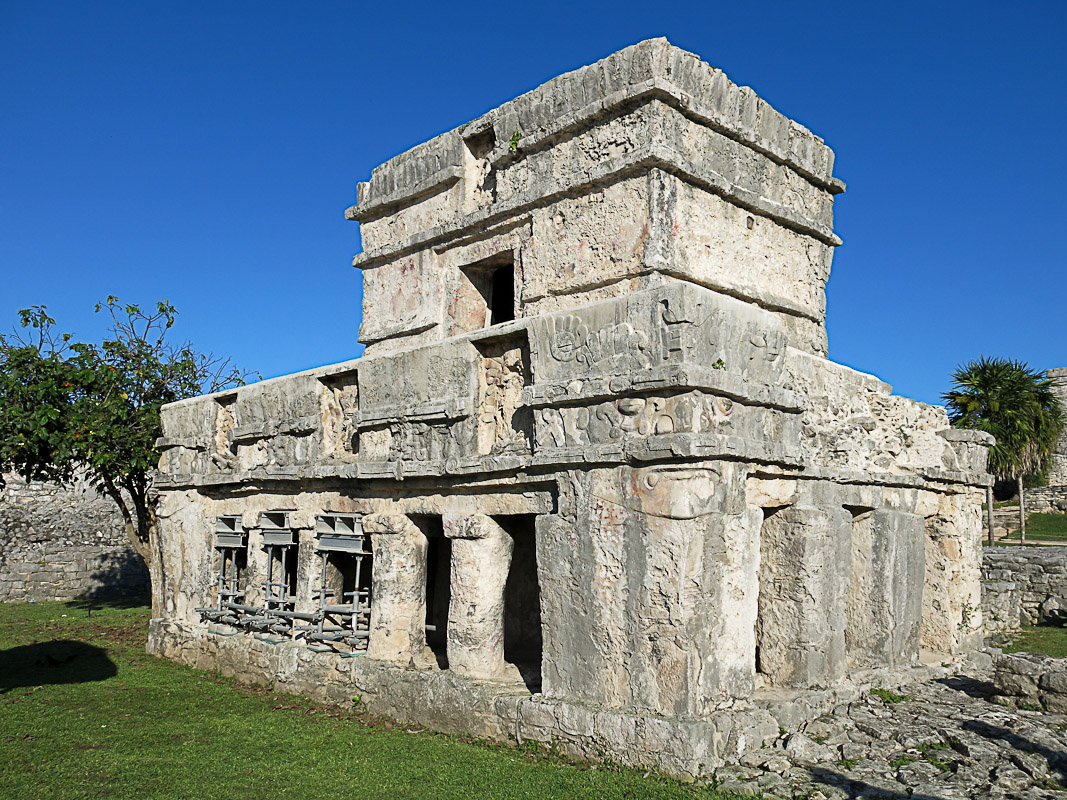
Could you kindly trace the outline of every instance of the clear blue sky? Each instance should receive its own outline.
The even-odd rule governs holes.
[[[1067,125],[1067,2],[828,2],[394,3],[364,2],[40,3],[0,0],[0,322],[6,329],[20,307],[45,303],[64,329],[91,340],[103,330],[91,307],[109,294],[144,304],[167,296],[179,309],[178,334],[268,377],[359,355],[360,274],[349,265],[359,246],[358,226],[342,216],[374,165],[550,79],[643,38],[662,35],[707,60],[825,138],[837,154],[836,173],[849,187],[837,200],[838,247],[828,291],[831,358],[882,377],[903,394],[936,403],[955,365],[983,354],[1017,358],[1039,368],[1067,366],[1067,171],[1064,142]]]

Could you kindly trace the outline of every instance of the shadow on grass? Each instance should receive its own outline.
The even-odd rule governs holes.
[[[115,596],[108,594],[100,595],[96,593],[91,593],[63,603],[67,608],[91,611],[101,609],[127,609],[150,606],[151,602],[150,595],[140,593],[127,596]]]
[[[101,681],[117,675],[117,668],[104,649],[83,642],[63,640],[52,641],[20,646],[0,651],[0,694],[4,694],[17,687],[21,687]]]

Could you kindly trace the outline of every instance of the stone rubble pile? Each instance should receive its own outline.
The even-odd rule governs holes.
[[[1036,706],[1059,713],[1067,713],[1067,659],[1053,658],[1043,654],[1017,653],[1000,656],[997,661],[994,678],[994,684],[999,695],[1012,704],[1021,707]]]
[[[942,800],[1000,798],[1064,798],[1067,763],[1067,715],[1004,707],[992,683],[992,670],[971,670],[969,674],[912,684],[891,692],[874,693],[807,724],[801,731],[779,738],[774,745],[742,756],[740,766],[717,769],[715,776],[721,789],[773,798],[917,798]],[[1019,657],[1004,657],[1014,664]]]

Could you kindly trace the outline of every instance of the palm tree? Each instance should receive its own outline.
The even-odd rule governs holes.
[[[1053,391],[1053,382],[1043,373],[1030,369],[1026,363],[996,358],[983,357],[959,367],[953,374],[953,388],[943,395],[952,424],[956,427],[985,431],[996,437],[996,444],[989,450],[988,471],[1000,479],[1014,479],[1018,485],[1021,541],[1025,541],[1026,523],[1023,477],[1041,472],[1047,464],[1063,426],[1063,412]],[[989,536],[992,543],[992,491],[987,489],[987,503],[989,510]]]

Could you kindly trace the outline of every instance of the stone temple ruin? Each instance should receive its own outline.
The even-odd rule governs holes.
[[[944,410],[892,395],[890,385],[827,360],[824,289],[835,247],[833,153],[820,139],[697,57],[655,38],[558,78],[375,169],[347,216],[361,223],[364,357],[165,407],[151,652],[340,702],[445,731],[552,743],[569,752],[690,775],[704,774],[879,681],[960,660],[981,644],[980,513],[988,436],[950,429]]]

